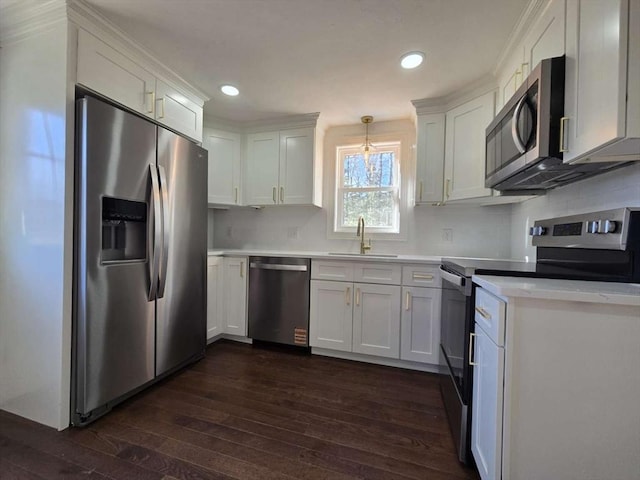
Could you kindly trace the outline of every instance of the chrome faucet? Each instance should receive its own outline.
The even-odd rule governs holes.
[[[360,247],[360,254],[365,254],[367,250],[371,250],[371,239],[369,239],[368,245],[365,245],[365,220],[361,215],[358,220],[357,232],[356,235],[361,238]]]

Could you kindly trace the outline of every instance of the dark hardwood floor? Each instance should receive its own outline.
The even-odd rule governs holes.
[[[205,359],[118,406],[109,414],[85,428],[74,428],[60,432],[0,411],[0,479],[108,478],[113,479],[343,479],[477,479],[476,474],[458,463],[440,396],[437,376],[429,374],[315,356],[311,356],[223,341],[210,346]]]

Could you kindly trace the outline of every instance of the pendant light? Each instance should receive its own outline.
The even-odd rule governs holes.
[[[361,117],[361,121],[365,126],[365,142],[363,146],[363,153],[365,164],[368,165],[369,161],[370,153],[372,146],[369,142],[369,133],[368,135],[369,124],[373,122],[373,116],[366,115]]]

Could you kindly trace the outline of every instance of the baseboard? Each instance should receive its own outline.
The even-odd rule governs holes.
[[[311,354],[330,357],[375,364],[400,368],[427,372],[441,374],[446,374],[447,370],[445,366],[440,365],[426,364],[415,362],[374,356],[356,353],[339,351],[321,348],[311,347]]]

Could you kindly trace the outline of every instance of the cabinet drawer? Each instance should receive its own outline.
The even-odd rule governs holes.
[[[402,284],[406,286],[412,286],[435,287],[437,288],[441,286],[441,280],[438,265],[407,265],[402,267]]]
[[[504,341],[505,319],[506,305],[503,301],[481,288],[476,289],[475,314],[475,321],[488,335],[498,346],[504,346]]]
[[[395,285],[400,285],[401,283],[402,273],[401,266],[392,264],[382,263],[359,263],[354,265],[353,277],[355,282],[380,284]]]
[[[354,268],[352,263],[348,262],[316,261],[312,261],[311,270],[311,279],[323,280],[344,281],[352,282],[354,278]]]

